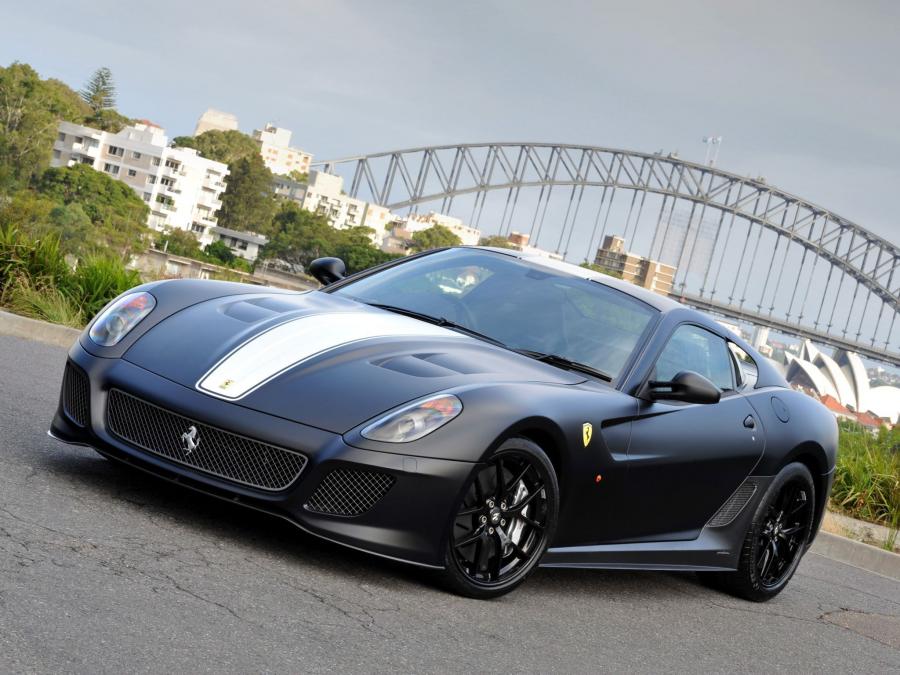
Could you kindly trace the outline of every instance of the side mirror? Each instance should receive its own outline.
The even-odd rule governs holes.
[[[672,400],[703,404],[717,403],[721,396],[720,390],[709,380],[703,376],[693,371],[679,371],[671,381],[648,381],[644,388],[647,397],[653,400]]]
[[[341,259],[333,257],[324,257],[313,260],[310,264],[308,268],[309,273],[324,285],[328,285],[346,277],[346,268],[345,264]]]

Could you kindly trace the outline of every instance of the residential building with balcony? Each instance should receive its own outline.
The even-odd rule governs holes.
[[[308,211],[324,216],[336,230],[360,226],[370,227],[374,232],[371,237],[373,244],[380,245],[393,219],[393,214],[385,207],[348,196],[343,191],[343,177],[319,171],[310,171],[306,184],[283,176],[276,176],[273,185],[275,194],[295,202]]]
[[[68,122],[60,122],[50,165],[57,167],[85,164],[123,182],[133,189],[150,207],[149,226],[159,231],[174,228],[196,232],[195,226],[204,228],[217,225],[216,212],[222,205],[221,197],[226,188],[228,165],[201,157],[195,149],[170,147],[163,129],[148,122],[135,123],[114,134]]]
[[[292,131],[277,127],[272,124],[268,124],[261,130],[254,130],[253,137],[259,143],[261,156],[267,168],[277,175],[287,175],[294,171],[305,173],[309,171],[313,155],[297,148],[290,147]]]
[[[668,295],[672,291],[676,270],[675,266],[648,259],[626,251],[623,237],[616,235],[607,235],[596,253],[594,263],[599,266],[619,273],[624,280],[664,295]]]

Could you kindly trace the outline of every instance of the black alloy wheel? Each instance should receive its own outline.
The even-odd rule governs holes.
[[[787,483],[767,510],[758,538],[755,563],[760,584],[766,588],[775,588],[781,583],[804,546],[813,514],[812,496],[803,480],[798,478]]]
[[[784,467],[775,477],[757,507],[742,546],[737,571],[701,573],[702,578],[715,587],[746,599],[759,602],[769,600],[783,590],[793,575],[811,539],[813,522],[815,518],[815,490],[812,475],[805,465],[795,462]]]
[[[487,460],[476,467],[452,521],[445,559],[446,566],[445,579],[454,590],[464,595],[479,598],[495,597],[510,591],[522,582],[538,563],[555,531],[559,501],[557,480],[552,465],[546,455],[537,445],[526,439],[514,438],[505,442]]]

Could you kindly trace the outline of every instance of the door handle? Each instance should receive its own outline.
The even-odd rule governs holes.
[[[748,429],[755,429],[756,423],[754,418],[752,415],[748,415],[743,422],[743,426]]]

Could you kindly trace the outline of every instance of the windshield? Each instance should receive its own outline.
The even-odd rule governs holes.
[[[425,256],[387,269],[338,288],[333,292],[369,304],[386,305],[449,321],[484,335],[513,349],[558,356],[588,366],[617,379],[656,312],[654,308],[628,295],[596,282],[567,275],[502,254],[469,249],[450,249]]]

